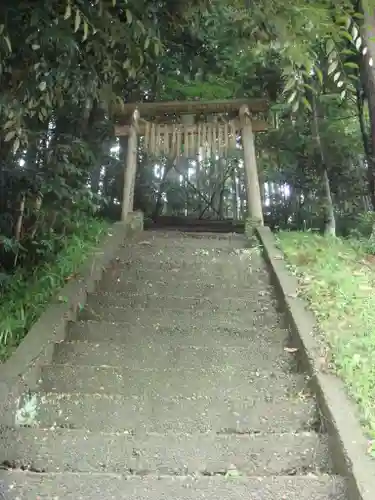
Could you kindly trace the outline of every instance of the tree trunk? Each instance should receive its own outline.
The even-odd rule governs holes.
[[[334,210],[333,202],[330,188],[330,184],[327,170],[328,169],[324,168],[323,175],[323,184],[324,192],[326,200],[325,211],[325,221],[324,234],[330,236],[336,236],[336,224]]]
[[[375,63],[375,16],[366,8],[362,8],[364,17],[361,33],[368,49],[366,54],[362,54],[361,69],[361,78],[368,103],[370,123],[371,130],[369,136],[369,143],[366,152],[368,159],[368,177],[369,193],[374,210],[375,208],[375,68],[369,64],[371,58]],[[364,137],[363,125],[360,121],[363,139]]]
[[[223,195],[225,179],[225,174],[227,165],[225,157],[218,160],[214,160],[215,175],[213,180],[214,182],[213,201],[212,205],[214,210],[218,216],[219,220],[223,218]]]
[[[238,197],[239,199],[238,192],[238,186],[236,173],[236,169],[234,166],[232,169],[232,214],[233,220],[237,220],[238,218]]]
[[[131,126],[128,138],[127,149],[126,165],[124,165],[124,180],[122,200],[122,205],[121,220],[126,221],[128,214],[133,211],[133,202],[137,161],[137,129],[136,125],[138,118],[133,114]]]
[[[333,202],[331,193],[330,184],[325,157],[320,136],[319,123],[316,99],[314,94],[312,94],[312,108],[313,118],[312,122],[313,126],[313,134],[320,157],[322,170],[323,196],[324,198],[324,213],[325,217],[324,226],[324,234],[334,236],[336,235],[336,226]]]

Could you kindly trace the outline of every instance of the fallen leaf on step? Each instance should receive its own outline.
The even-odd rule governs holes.
[[[285,347],[284,350],[286,352],[290,353],[294,353],[298,351],[298,348],[289,347]]]
[[[326,358],[327,357],[322,356],[317,359],[316,367],[317,365],[317,370],[318,370],[324,373],[328,372],[329,366],[329,364]]]
[[[149,241],[145,241],[147,240],[139,242],[139,245],[151,245],[151,242]]]
[[[68,276],[64,279],[66,283],[67,282],[70,281],[75,278],[77,277],[77,273],[74,273]]]
[[[241,476],[241,472],[236,468],[234,467],[236,466],[231,466],[227,471],[225,475],[226,478],[237,478]]]
[[[275,256],[274,254],[273,259],[278,260],[284,260],[284,255],[280,254],[276,255]]]

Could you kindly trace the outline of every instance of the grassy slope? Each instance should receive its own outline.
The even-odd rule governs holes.
[[[328,346],[333,368],[344,381],[350,394],[359,406],[361,420],[371,439],[375,438],[375,288],[375,258],[367,254],[361,246],[352,242],[339,239],[324,238],[310,233],[285,233],[278,234],[279,246],[284,252],[288,262],[299,278],[301,295],[307,299],[318,320],[321,331]],[[375,449],[370,449],[372,454]]]
[[[18,345],[41,314],[52,297],[57,294],[69,278],[75,274],[90,252],[107,233],[109,226],[107,222],[87,218],[81,225],[79,233],[71,236],[67,241],[65,247],[57,256],[55,262],[39,266],[34,272],[32,276],[25,277],[20,271],[12,278],[12,283],[5,295],[1,297],[0,312],[0,362],[6,360]]]

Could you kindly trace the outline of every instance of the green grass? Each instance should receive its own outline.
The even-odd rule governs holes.
[[[0,362],[4,362],[19,344],[33,325],[39,318],[48,303],[59,291],[69,279],[75,275],[90,252],[108,232],[109,224],[104,221],[88,218],[81,222],[79,226],[79,231],[67,238],[64,247],[53,262],[39,266],[34,271],[30,277],[20,270],[12,277],[11,285],[1,297],[0,314]]]
[[[358,405],[361,420],[370,439],[375,439],[375,257],[367,254],[365,246],[353,240],[345,240],[337,238],[327,238],[309,233],[280,232],[278,242],[292,270],[299,278],[300,288],[299,292],[308,302],[318,321],[322,338],[328,348],[328,365],[344,382],[350,395]]]

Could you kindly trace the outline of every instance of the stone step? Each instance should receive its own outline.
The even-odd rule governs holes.
[[[262,270],[265,264],[257,258],[252,258],[246,254],[238,254],[227,251],[225,252],[214,252],[207,250],[199,250],[180,252],[175,250],[171,251],[168,250],[162,251],[155,249],[153,251],[138,253],[133,249],[135,253],[117,254],[116,265],[120,268],[128,268],[138,266],[141,268],[158,268],[165,265],[170,265],[170,267],[177,267],[184,268],[189,266],[197,270],[201,267],[209,269],[213,269],[223,267],[227,268],[231,273],[240,269],[246,270]]]
[[[191,345],[170,347],[167,340],[163,342],[161,337],[160,341],[155,341],[151,344],[114,344],[107,342],[90,343],[86,342],[63,342],[55,344],[53,362],[61,364],[65,363],[75,365],[83,364],[99,366],[103,365],[123,367],[130,369],[140,369],[145,368],[152,369],[178,369],[199,370],[203,368],[212,366],[231,367],[237,369],[246,369],[253,370],[260,369],[265,366],[283,370],[291,364],[293,354],[281,350],[278,346],[269,346],[263,350],[254,349],[251,345],[247,348],[221,347],[222,346],[204,348]]]
[[[223,266],[233,271],[240,269],[246,270],[250,267],[252,271],[265,269],[265,265],[260,255],[259,251],[255,251],[251,249],[217,249],[185,248],[182,250],[178,248],[168,248],[164,249],[156,248],[149,248],[145,250],[133,247],[130,247],[124,251],[118,252],[116,260],[119,267],[132,266],[148,267],[148,265],[158,267],[160,265],[169,264],[174,267],[186,267],[187,265],[200,267],[205,266],[213,268]]]
[[[88,296],[87,307],[95,309],[97,305],[108,307],[138,308],[147,309],[152,308],[174,310],[174,309],[181,310],[191,309],[198,310],[210,310],[214,311],[219,310],[223,312],[240,313],[247,310],[250,307],[255,308],[261,311],[269,309],[271,307],[269,295],[265,292],[259,291],[257,295],[253,294],[246,297],[235,297],[229,298],[222,292],[217,292],[209,297],[205,296],[178,296],[177,294],[169,295],[159,295],[154,293],[142,294],[127,296],[125,294],[111,293],[93,293]]]
[[[182,324],[174,324],[170,326],[162,326],[156,323],[151,325],[87,321],[82,322],[72,322],[69,326],[66,340],[70,341],[103,342],[110,342],[116,344],[136,345],[143,344],[149,345],[155,342],[168,342],[169,346],[174,347],[194,345],[198,347],[240,347],[253,349],[256,341],[258,349],[272,345],[282,350],[285,346],[289,346],[289,331],[280,327],[266,326],[259,328],[254,327],[241,329],[235,328],[226,328],[221,326],[213,328],[201,323],[186,326]]]
[[[229,239],[223,240],[209,240],[202,238],[177,238],[172,240],[163,238],[152,238],[144,237],[134,241],[132,245],[127,245],[123,247],[125,251],[142,253],[142,254],[153,251],[159,251],[167,253],[167,251],[185,253],[183,252],[206,251],[212,253],[229,252],[256,251],[256,247],[249,248],[245,240],[230,241]]]
[[[79,498],[83,500],[101,499],[106,500],[162,500],[166,499],[183,500],[216,500],[220,499],[231,500],[345,500],[346,494],[346,485],[343,479],[328,475],[318,476],[284,476],[243,478],[231,477],[210,477],[197,479],[193,477],[164,478],[162,479],[149,477],[143,478],[136,477],[129,479],[118,475],[104,474],[77,474],[73,473],[45,474],[14,472],[2,472],[0,479],[4,484],[4,494],[10,493],[13,498],[42,498],[72,500]]]
[[[293,432],[312,429],[317,423],[317,410],[313,400],[307,397],[290,398],[282,395],[272,401],[268,401],[261,398],[240,400],[227,400],[223,397],[213,399],[193,397],[187,398],[171,397],[167,400],[159,397],[141,396],[129,398],[105,394],[61,394],[40,392],[27,394],[21,399],[17,413],[6,412],[2,418],[4,426],[26,425],[43,428],[57,427],[106,432],[127,431],[131,433],[183,433],[188,434],[203,433],[211,431],[220,433]]]
[[[168,263],[175,266],[184,266],[189,263],[192,266],[223,266],[234,269],[238,267],[245,269],[249,267],[253,269],[263,269],[265,266],[260,256],[260,252],[252,250],[244,249],[222,248],[218,249],[202,248],[192,246],[190,247],[184,247],[162,248],[156,247],[142,248],[130,247],[117,251],[113,266],[116,263],[120,266],[136,265],[138,263],[143,267],[147,267],[146,263],[154,264],[159,264]]]
[[[189,263],[184,266],[178,265],[175,266],[167,263],[163,265],[154,263],[147,266],[133,265],[117,265],[108,269],[102,279],[101,286],[106,288],[109,287],[118,280],[122,281],[126,280],[134,282],[156,282],[166,280],[172,285],[176,282],[188,281],[192,284],[202,282],[212,284],[219,287],[234,284],[238,287],[240,286],[250,288],[263,288],[269,286],[268,281],[268,275],[265,270],[261,272],[246,268],[231,267],[227,265],[209,266],[194,266]]]
[[[166,240],[162,238],[155,239],[149,238],[144,238],[134,242],[130,245],[125,245],[116,253],[120,256],[134,256],[154,254],[162,255],[167,257],[172,256],[183,256],[187,255],[200,257],[219,256],[234,256],[249,257],[261,255],[260,246],[249,247],[245,240],[233,242],[226,240],[219,241],[190,238],[192,239],[185,238],[170,240]]]
[[[210,325],[211,328],[215,328],[225,325],[231,325],[232,328],[236,327],[242,329],[252,325],[262,328],[267,325],[275,325],[280,323],[281,319],[276,310],[272,307],[252,304],[253,307],[249,306],[239,314],[228,314],[228,311],[218,309],[218,311],[193,309],[186,310],[182,309],[164,309],[148,308],[145,315],[145,308],[140,307],[126,308],[112,306],[96,305],[94,308],[89,306],[85,307],[80,313],[79,320],[91,320],[124,323],[134,323],[142,325],[148,325],[151,321],[155,324],[165,325],[179,323],[188,326],[198,323],[204,325]]]
[[[117,267],[124,270],[129,270],[133,268],[142,269],[157,270],[161,269],[167,271],[174,269],[193,271],[198,274],[201,269],[207,273],[214,273],[224,270],[225,274],[229,276],[234,276],[242,272],[249,272],[249,275],[253,269],[257,270],[259,266],[255,267],[249,259],[237,262],[229,255],[225,257],[200,257],[185,255],[187,256],[170,256],[169,258],[161,256],[155,256],[151,254],[149,256],[145,255],[118,261]]]
[[[183,239],[186,240],[193,240],[202,239],[205,241],[212,241],[231,240],[235,241],[238,240],[242,241],[247,239],[244,234],[228,231],[230,232],[223,232],[203,231],[201,230],[193,231],[191,227],[189,230],[175,229],[164,229],[149,228],[140,234],[140,241],[144,239],[145,237],[157,239],[162,239],[163,241]]]
[[[179,258],[174,262],[169,262],[165,259],[158,259],[154,257],[143,258],[140,262],[129,261],[118,256],[107,270],[106,274],[113,278],[125,277],[127,274],[134,278],[144,274],[146,281],[150,276],[154,278],[168,281],[177,276],[179,280],[183,279],[193,281],[222,284],[237,284],[250,287],[257,283],[259,284],[268,277],[268,271],[264,261],[259,258],[256,260],[251,261],[243,259],[234,265],[229,265],[227,260],[215,265],[209,262],[204,264],[194,264],[194,262],[186,260],[183,264],[183,259]],[[165,263],[168,267],[168,272],[163,274],[160,268],[160,261]]]
[[[48,392],[69,393],[89,393],[120,394],[126,397],[136,397],[141,394],[166,399],[177,395],[181,398],[206,397],[211,400],[217,397],[227,398],[232,400],[253,397],[272,400],[274,394],[294,397],[307,393],[305,377],[300,374],[295,374],[278,371],[251,371],[247,368],[239,370],[232,367],[210,366],[200,370],[188,370],[164,369],[155,371],[145,370],[135,370],[118,367],[77,365],[54,365],[43,366],[41,374],[40,388]]]
[[[212,234],[206,233],[171,233],[157,234],[148,231],[138,236],[133,242],[134,246],[145,248],[152,246],[171,248],[178,247],[184,248],[187,246],[201,246],[209,248],[224,248],[228,247],[233,248],[243,248],[247,246],[247,238],[243,235],[229,235],[223,234],[223,237],[212,236]]]
[[[242,298],[251,297],[252,295],[261,296],[263,293],[269,297],[273,295],[273,289],[269,286],[262,283],[262,287],[254,291],[254,284],[251,286],[241,286],[234,282],[211,283],[210,280],[203,280],[187,281],[177,280],[175,275],[171,281],[170,275],[159,276],[159,278],[156,282],[148,279],[142,282],[129,280],[127,276],[116,277],[111,280],[107,279],[107,287],[103,281],[100,285],[99,290],[103,292],[122,293],[128,295],[158,293],[162,295],[172,294],[186,297],[205,296],[209,297],[218,293],[220,293],[226,297],[231,298],[237,297]]]
[[[102,472],[144,476],[150,474],[173,475],[182,475],[197,474],[203,475],[228,474],[235,469],[241,476],[263,475],[267,476],[281,474],[305,474],[309,472],[330,472],[327,439],[314,433],[258,435],[248,436],[218,436],[213,434],[175,435],[154,435],[136,436],[120,433],[88,433],[84,431],[61,429],[48,430],[32,429],[14,429],[6,428],[0,435],[0,443],[3,463],[9,464],[13,468],[25,469],[42,472]]]

